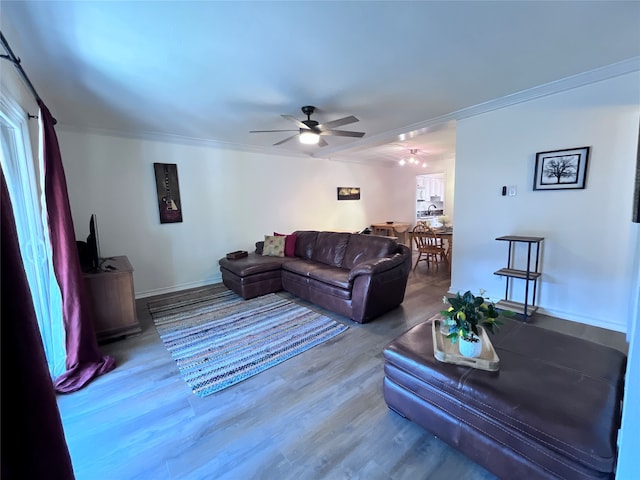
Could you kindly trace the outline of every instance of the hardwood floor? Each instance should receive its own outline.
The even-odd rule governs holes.
[[[143,329],[142,334],[101,346],[103,353],[114,356],[118,365],[115,370],[97,379],[80,391],[58,397],[58,403],[77,480],[185,479],[368,479],[491,479],[495,477],[421,428],[388,409],[382,397],[383,364],[382,349],[390,341],[414,325],[425,321],[440,310],[450,282],[446,268],[434,273],[421,264],[410,276],[404,303],[401,307],[364,326],[304,302],[300,302],[348,325],[349,329],[331,340],[227,389],[204,398],[195,396],[181,377],[176,365],[160,340],[147,310],[149,298],[137,300],[137,313]],[[537,315],[530,322],[626,350],[624,334]]]

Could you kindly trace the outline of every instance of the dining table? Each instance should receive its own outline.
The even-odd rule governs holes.
[[[375,235],[379,235],[397,238],[399,242],[409,246],[411,245],[411,239],[407,234],[411,227],[411,223],[399,222],[391,222],[387,221],[387,222],[371,224],[372,234]]]

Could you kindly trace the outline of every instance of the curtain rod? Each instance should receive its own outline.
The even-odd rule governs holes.
[[[44,103],[41,98],[38,94],[23,68],[22,67],[20,58],[14,54],[2,32],[0,30],[0,41],[7,54],[0,54],[0,58],[2,58],[11,61],[17,69],[20,74],[30,90],[36,101]],[[29,118],[37,118],[37,116],[28,113]],[[58,122],[54,117],[53,119],[54,125]]]

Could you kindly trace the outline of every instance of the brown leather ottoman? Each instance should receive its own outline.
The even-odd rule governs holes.
[[[626,356],[615,349],[513,320],[507,320],[496,335],[491,335],[490,339],[500,359],[500,371],[492,372],[440,362],[434,358],[431,322],[426,322],[414,327],[388,344],[384,349],[385,373],[383,390],[386,403],[393,410],[418,424],[499,477],[506,479],[605,479],[614,478]]]

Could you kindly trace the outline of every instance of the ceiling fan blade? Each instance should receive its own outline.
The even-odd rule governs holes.
[[[317,125],[316,129],[317,128],[322,131],[349,124],[354,123],[360,121],[354,116],[349,116],[343,118]]]
[[[304,129],[309,130],[309,127],[305,124],[294,117],[290,115],[281,115],[281,117],[289,120],[293,122],[300,128]]]
[[[279,132],[289,132],[300,131],[298,130],[264,130],[260,131],[251,131],[248,133],[262,133]]]
[[[275,146],[280,145],[289,141],[297,137],[300,134],[296,134],[282,140],[278,142],[273,144],[273,146]]]
[[[356,137],[362,137],[366,134],[363,132],[346,131],[340,130],[325,130],[318,133],[321,135],[335,136]]]

